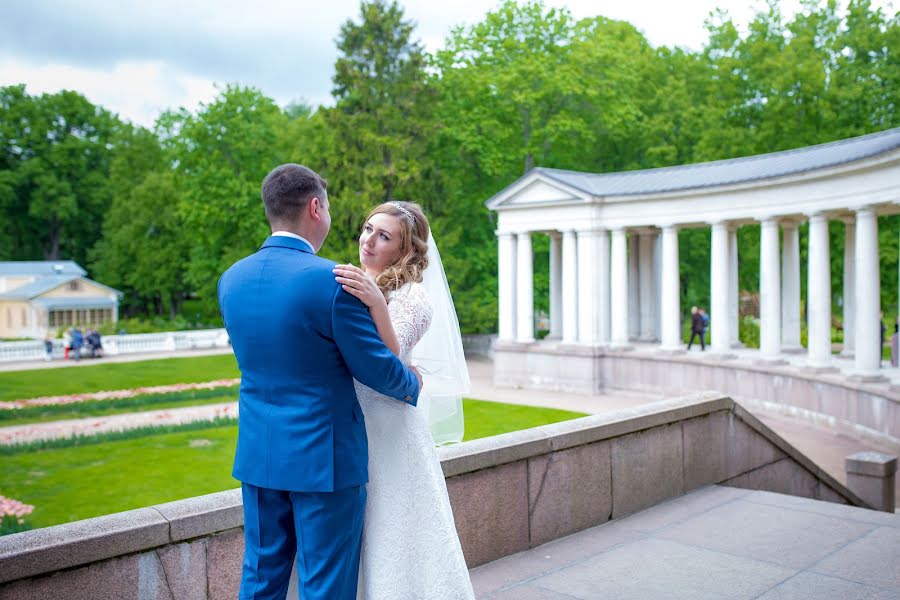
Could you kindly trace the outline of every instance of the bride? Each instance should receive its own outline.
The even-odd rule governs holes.
[[[365,221],[359,240],[360,269],[352,265],[337,265],[334,275],[343,288],[367,305],[383,342],[406,364],[417,364],[426,375],[418,407],[391,401],[373,390],[355,381],[358,398],[364,414],[369,448],[369,478],[361,554],[358,600],[475,600],[454,522],[442,469],[434,448],[435,442],[462,441],[461,394],[468,390],[468,382],[458,325],[437,248],[431,237],[427,220],[419,205],[407,202],[389,202],[376,207]]]

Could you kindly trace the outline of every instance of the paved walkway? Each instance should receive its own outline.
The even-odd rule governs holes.
[[[859,598],[887,600],[900,598],[900,516],[774,493],[710,486],[629,516],[471,570],[477,598],[485,600],[656,600],[786,599],[845,600]]]

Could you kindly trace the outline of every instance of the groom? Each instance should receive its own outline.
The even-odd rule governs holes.
[[[334,281],[333,262],[315,256],[329,232],[331,219],[325,181],[309,167],[286,163],[269,172],[262,185],[263,206],[273,233],[258,252],[237,262],[222,275],[218,287],[219,306],[242,374],[239,401],[239,429],[233,476],[242,482],[245,544],[240,599],[285,599],[293,560],[297,558],[300,593],[302,600],[355,600],[366,492],[368,452],[363,415],[355,393],[353,378],[386,395],[415,406],[422,381],[417,371],[406,368],[381,341],[366,307]]]

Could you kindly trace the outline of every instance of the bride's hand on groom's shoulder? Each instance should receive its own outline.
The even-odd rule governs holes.
[[[371,308],[375,306],[387,304],[385,298],[381,291],[377,286],[373,277],[361,269],[351,264],[338,264],[333,270],[337,282],[341,284],[344,290],[361,300],[366,306]]]

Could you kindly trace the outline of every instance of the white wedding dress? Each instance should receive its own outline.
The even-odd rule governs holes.
[[[358,600],[474,600],[474,594],[456,530],[443,474],[426,417],[421,410],[384,396],[355,381],[357,395],[365,417],[369,451],[367,501],[362,543]],[[432,318],[432,309],[424,289],[418,284],[407,284],[389,295],[388,310],[400,347],[400,360],[408,365],[411,351],[429,328]]]

